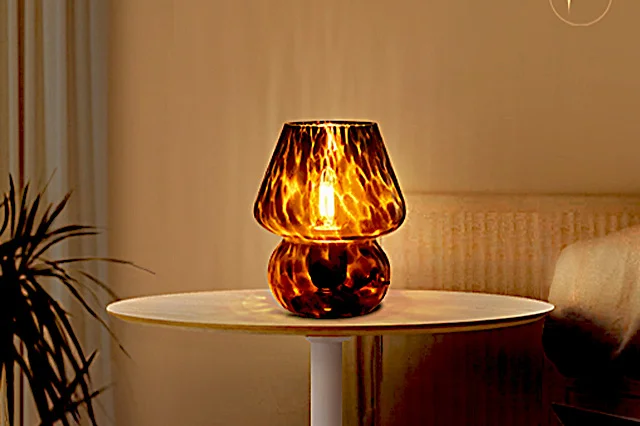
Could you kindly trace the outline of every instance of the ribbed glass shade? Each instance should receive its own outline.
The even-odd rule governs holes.
[[[285,238],[319,241],[352,240],[378,237],[397,229],[403,222],[406,212],[405,203],[387,153],[377,124],[373,122],[327,121],[323,122],[291,122],[285,124],[267,170],[254,206],[254,215],[257,221],[268,230]]]

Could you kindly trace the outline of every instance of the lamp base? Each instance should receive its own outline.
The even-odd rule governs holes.
[[[285,309],[299,316],[315,318],[343,318],[363,315],[372,311],[380,304],[386,293],[390,282],[390,266],[388,258],[378,243],[374,239],[346,242],[305,242],[284,239],[275,249],[270,259],[268,267],[268,277],[271,290],[277,300]]]

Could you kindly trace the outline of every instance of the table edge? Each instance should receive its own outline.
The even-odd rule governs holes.
[[[502,319],[497,319],[454,324],[408,324],[404,325],[348,326],[341,328],[326,327],[321,325],[315,326],[266,326],[231,324],[202,323],[185,321],[173,321],[158,319],[143,318],[121,314],[106,310],[109,314],[116,318],[134,323],[153,325],[159,325],[182,328],[226,332],[238,332],[252,334],[311,336],[360,336],[405,334],[439,334],[491,330],[515,327],[532,323],[542,319],[554,309],[553,305],[548,304],[552,306],[549,310],[521,316],[506,320]]]

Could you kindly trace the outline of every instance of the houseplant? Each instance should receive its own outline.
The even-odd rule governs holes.
[[[92,401],[104,389],[94,389],[91,383],[89,369],[98,351],[87,353],[82,347],[68,314],[61,305],[51,294],[47,286],[61,286],[68,291],[86,312],[110,331],[106,323],[84,297],[82,288],[97,288],[115,298],[115,294],[100,279],[85,271],[72,269],[73,265],[89,261],[103,261],[134,265],[128,262],[110,258],[76,257],[53,259],[48,256],[51,249],[73,239],[93,236],[99,233],[97,227],[82,225],[57,225],[58,221],[70,198],[70,192],[58,203],[44,207],[43,197],[45,189],[29,199],[29,184],[18,194],[11,176],[9,191],[2,197],[0,205],[0,378],[4,378],[2,389],[8,425],[13,426],[15,421],[14,404],[16,400],[15,386],[18,376],[14,372],[16,368],[25,377],[26,387],[32,395],[42,425],[62,424],[67,425],[77,423],[84,412],[92,425],[98,425]]]

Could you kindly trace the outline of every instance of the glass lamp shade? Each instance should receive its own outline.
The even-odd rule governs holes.
[[[403,223],[406,213],[405,203],[376,123],[355,121],[314,121],[285,123],[254,205],[254,216],[260,225],[284,239],[271,256],[268,269],[269,284],[273,294],[284,308],[295,314],[307,317],[328,318],[347,317],[366,314],[378,306],[384,297],[390,282],[390,267],[388,259],[376,239],[397,229]]]
[[[260,189],[254,208],[255,219],[266,229],[282,237],[316,241],[321,240],[351,240],[377,237],[393,231],[401,225],[405,216],[405,204],[388,156],[377,124],[372,122],[294,122],[285,124]]]

